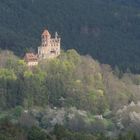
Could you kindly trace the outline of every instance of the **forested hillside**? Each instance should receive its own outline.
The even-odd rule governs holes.
[[[40,42],[40,34],[46,27],[52,32],[58,31],[58,32],[62,38],[62,48],[64,49],[75,48],[79,53],[84,54],[89,54],[100,61],[102,63],[107,63],[112,65],[113,67],[118,66],[121,70],[125,70],[129,69],[134,72],[140,72],[140,51],[139,47],[140,41],[140,16],[139,1],[127,0],[87,0],[89,1],[81,0],[60,0],[62,1],[54,0],[5,0],[0,0],[0,48],[13,50],[17,54],[21,56],[28,50],[32,50],[36,49]]]
[[[140,113],[139,109],[140,105],[139,101],[140,97],[139,93],[140,89],[140,75],[134,75],[130,73],[123,74],[116,68],[114,72],[109,65],[100,64],[89,56],[81,56],[74,49],[64,52],[62,51],[60,56],[57,58],[49,60],[43,60],[39,61],[39,65],[30,69],[29,69],[24,61],[9,51],[1,51],[0,54],[0,139],[3,140],[58,140],[109,140],[128,140],[129,137],[132,140],[138,140],[135,138],[139,137],[139,131],[140,127],[139,123]]]

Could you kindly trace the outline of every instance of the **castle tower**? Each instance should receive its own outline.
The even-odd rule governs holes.
[[[51,38],[51,35],[48,30],[44,30],[44,31],[41,36],[41,46],[38,47],[38,55],[39,59],[55,58],[56,57],[60,55],[60,43],[61,39],[59,38],[57,33],[55,34],[55,38]]]
[[[49,42],[50,44],[50,40],[51,36],[49,32],[47,31],[49,30],[44,30],[44,31],[41,36],[42,40],[42,46],[46,47],[50,45]]]

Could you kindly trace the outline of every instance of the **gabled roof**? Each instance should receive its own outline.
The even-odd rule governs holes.
[[[26,53],[24,58],[26,62],[37,61],[38,61],[38,56],[36,54],[32,53]]]
[[[42,36],[51,36],[48,30],[46,29],[45,29],[42,34]]]

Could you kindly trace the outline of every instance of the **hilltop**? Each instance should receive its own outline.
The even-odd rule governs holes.
[[[140,73],[140,51],[139,47],[140,41],[140,18],[139,1],[125,0],[87,0],[89,1],[81,0],[60,0],[62,1],[54,0],[5,0],[0,0],[0,47],[3,49],[9,49],[13,51],[20,56],[24,56],[24,53],[30,50],[36,50],[39,44],[40,40],[40,35],[43,30],[47,27],[52,33],[58,31],[62,39],[62,46],[64,50],[68,49],[73,48],[77,50],[80,54],[90,54],[93,58],[98,59],[101,63],[105,63],[109,64],[114,67],[119,67],[122,71],[126,71],[128,69],[136,73]]]
[[[90,139],[90,137],[99,137],[106,138],[103,136],[112,137],[117,136],[122,133],[124,135],[129,131],[139,134],[136,128],[140,128],[138,124],[139,116],[139,103],[140,97],[139,93],[140,87],[140,75],[135,75],[128,73],[122,74],[117,68],[114,72],[109,65],[100,64],[100,63],[89,56],[85,56],[79,55],[73,48],[72,50],[62,51],[59,57],[51,59],[44,59],[39,61],[39,65],[34,66],[31,70],[24,61],[9,51],[0,51],[0,96],[1,94],[0,103],[0,138],[3,137],[3,127],[4,129],[6,139],[8,139],[9,135],[13,135],[10,130],[14,130],[15,136],[22,134],[22,136],[26,137],[25,133],[23,133],[23,129],[27,133],[36,137],[40,136],[44,132],[49,132],[58,127],[60,132],[54,135],[61,134],[62,129],[65,135],[60,137],[67,137],[68,140],[70,134],[74,140],[76,136],[79,137],[84,135],[86,140]],[[35,129],[38,133],[29,132]],[[53,135],[51,132],[50,135]]]

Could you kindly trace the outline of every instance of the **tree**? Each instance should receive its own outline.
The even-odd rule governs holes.
[[[33,127],[29,130],[28,135],[28,140],[47,140],[47,134],[39,128],[37,127]]]

